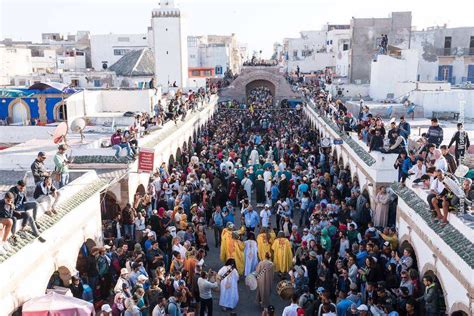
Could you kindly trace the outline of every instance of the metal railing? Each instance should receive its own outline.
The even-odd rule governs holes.
[[[436,52],[438,56],[470,56],[474,55],[474,47],[453,47],[449,48],[440,48],[436,49]]]

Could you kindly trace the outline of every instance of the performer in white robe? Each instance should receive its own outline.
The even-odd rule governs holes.
[[[251,165],[255,165],[259,163],[259,154],[255,145],[254,148],[251,152],[249,157],[250,163]]]
[[[238,286],[239,274],[236,268],[234,259],[228,259],[225,266],[222,267],[218,272],[218,276],[220,280],[220,294],[219,305],[225,309],[233,309],[237,306],[239,297],[238,290]],[[229,269],[233,269],[229,272]]]
[[[244,256],[245,254],[245,264],[244,275],[246,276],[254,272],[258,263],[258,246],[256,241],[255,240],[255,236],[253,232],[249,232],[247,241],[245,241]]]

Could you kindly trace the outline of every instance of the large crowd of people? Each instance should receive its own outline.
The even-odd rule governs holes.
[[[104,315],[125,316],[191,315],[212,316],[215,308],[212,297],[219,296],[218,304],[223,311],[231,312],[239,305],[239,283],[255,289],[255,310],[265,316],[329,315],[441,315],[444,309],[441,289],[436,277],[430,274],[420,275],[413,249],[399,243],[395,221],[397,197],[389,187],[380,187],[372,204],[366,192],[362,192],[357,178],[331,154],[331,148],[321,146],[319,133],[311,128],[301,110],[284,109],[238,110],[221,107],[194,142],[191,149],[182,151],[173,162],[162,164],[151,177],[146,193],[135,195],[134,201],[122,208],[109,204],[103,209],[104,247],[82,247],[76,269],[80,272],[67,283],[55,274],[48,285],[69,287],[73,296],[94,302]],[[435,120],[416,153],[405,144],[411,128],[403,118],[386,132],[382,121],[373,117],[365,106],[355,120],[341,101],[332,101],[317,85],[299,86],[306,95],[314,98],[320,112],[333,118],[343,132],[357,132],[370,149],[400,154],[396,164],[401,182],[412,176],[433,190],[428,201],[436,216],[445,222],[450,206],[456,203],[442,183],[444,173],[456,169],[457,157],[449,157],[448,146],[442,147],[443,133]],[[37,206],[21,198],[22,186],[20,182],[0,203],[0,223],[12,224],[10,213],[14,208],[33,209]],[[56,190],[51,183],[51,175],[43,168],[44,154],[39,153],[33,165],[38,194],[54,196]],[[175,109],[192,110],[193,98],[177,94],[169,104]],[[277,311],[270,297],[275,291],[289,303],[284,309]],[[132,145],[117,135],[118,148],[126,148],[131,157],[134,153]],[[210,255],[220,256],[221,266],[213,271],[208,263]],[[254,96],[258,103],[272,95],[259,89]],[[464,185],[469,197],[473,195],[472,181],[466,180]],[[32,226],[34,231],[34,218],[13,216]],[[457,151],[463,150],[457,133],[453,138]],[[65,168],[69,162],[66,156],[63,161]],[[155,118],[165,112],[160,108]]]
[[[470,144],[468,133],[464,131],[463,123],[456,124],[458,131],[452,136],[448,144],[444,141],[444,132],[437,118],[431,118],[431,125],[426,132],[416,139],[411,137],[411,128],[409,122],[401,115],[398,122],[393,117],[387,126],[381,117],[372,115],[368,106],[361,100],[359,115],[350,112],[341,100],[334,100],[330,94],[321,89],[320,84],[304,84],[294,82],[304,95],[314,100],[317,108],[320,113],[329,117],[335,122],[340,130],[346,133],[355,132],[361,141],[367,145],[368,152],[377,151],[384,153],[398,154],[394,167],[398,172],[398,179],[403,185],[408,178],[412,180],[414,187],[421,187],[430,191],[426,201],[433,212],[433,216],[447,224],[448,212],[459,209],[460,203],[459,195],[455,187],[447,185],[445,179],[455,174],[460,162],[460,158],[466,154]],[[472,184],[472,179],[466,178],[462,184],[465,195],[465,208],[469,207],[474,197],[474,188]]]
[[[106,309],[110,307],[112,315],[184,315],[192,312],[211,316],[214,309],[212,298],[219,295],[219,307],[230,312],[239,305],[238,286],[244,279],[256,282],[255,310],[261,307],[262,315],[439,315],[442,307],[441,291],[435,277],[430,275],[419,276],[412,248],[399,245],[395,223],[396,197],[389,188],[380,188],[372,208],[366,192],[361,192],[357,179],[332,156],[330,149],[321,147],[318,133],[311,129],[300,111],[285,109],[253,112],[221,109],[198,137],[191,151],[183,151],[172,165],[163,164],[150,180],[147,194],[135,196],[135,201],[125,207],[105,210],[105,248],[84,249],[78,270],[81,274],[69,285],[76,296],[92,295],[94,301],[103,303],[113,297]],[[269,296],[276,290],[292,302],[282,310],[276,310]],[[222,266],[217,272],[210,271],[206,258],[218,250]]]
[[[247,104],[251,107],[255,109],[260,109],[269,107],[273,105],[273,96],[271,91],[268,87],[260,86],[261,87],[257,87],[250,90],[247,96]]]

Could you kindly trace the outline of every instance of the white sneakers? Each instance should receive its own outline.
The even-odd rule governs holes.
[[[0,242],[0,254],[7,254],[5,253],[12,250],[12,249],[8,242],[4,241],[5,242]]]

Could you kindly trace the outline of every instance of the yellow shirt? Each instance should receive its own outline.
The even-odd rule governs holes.
[[[272,249],[274,253],[273,261],[275,265],[275,272],[281,272],[285,273],[289,271],[292,267],[292,262],[293,256],[290,241],[285,238],[277,238],[272,245]]]
[[[269,233],[270,241],[267,240],[267,234],[265,233],[261,233],[257,236],[258,254],[259,260],[262,261],[265,259],[265,254],[268,252],[272,253],[272,244],[275,237],[275,233],[272,231]]]
[[[227,261],[228,257],[228,242],[229,238],[231,241],[232,237],[232,230],[227,228],[224,228],[221,234],[221,241],[220,256],[220,260],[224,263]]]

